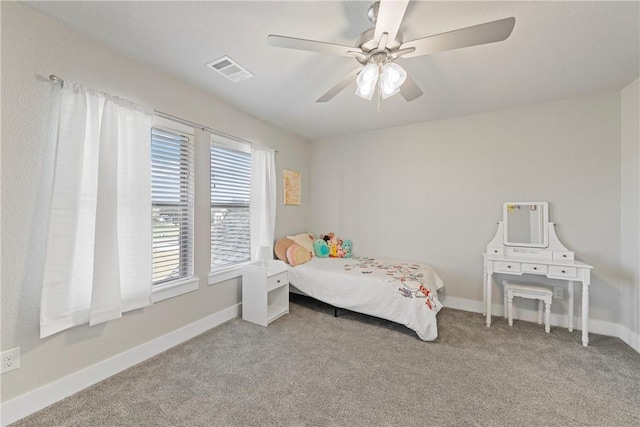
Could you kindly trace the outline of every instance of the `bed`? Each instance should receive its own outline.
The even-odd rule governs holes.
[[[442,281],[435,271],[426,264],[364,257],[344,258],[324,258],[314,257],[308,262],[295,266],[289,266],[289,280],[291,285],[311,297],[334,306],[400,323],[415,331],[420,339],[427,341],[433,340],[438,336],[436,315],[442,306],[437,296],[437,291],[443,287]]]

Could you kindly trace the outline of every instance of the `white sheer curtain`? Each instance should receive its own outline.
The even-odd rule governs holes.
[[[251,146],[251,178],[250,213],[250,225],[251,259],[263,261],[267,259],[273,259],[273,253],[272,249],[274,240],[276,209],[276,186],[275,155],[274,150],[265,147]]]
[[[89,89],[79,84],[65,82],[61,94],[54,179],[45,260],[41,307],[41,338],[80,324],[96,324],[120,317],[123,312],[151,304],[151,274],[152,256],[151,239],[150,132],[152,124],[152,112],[146,108],[125,100]]]

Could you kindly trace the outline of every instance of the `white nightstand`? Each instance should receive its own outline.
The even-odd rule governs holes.
[[[288,267],[284,262],[276,260],[269,260],[263,265],[248,265],[243,268],[242,291],[242,315],[243,319],[263,326],[267,326],[271,322],[289,312],[289,292]]]

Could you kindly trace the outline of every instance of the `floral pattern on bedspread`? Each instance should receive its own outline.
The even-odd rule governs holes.
[[[436,305],[433,299],[432,291],[424,286],[425,277],[422,271],[425,267],[417,263],[399,262],[385,262],[368,257],[353,257],[352,260],[358,261],[354,264],[345,264],[344,267],[345,272],[359,274],[371,274],[379,276],[383,276],[383,282],[390,284],[392,286],[398,286],[397,289],[403,297],[410,298],[424,298],[426,306],[432,311]]]

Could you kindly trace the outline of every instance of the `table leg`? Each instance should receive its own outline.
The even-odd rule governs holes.
[[[486,272],[486,262],[484,263],[483,280],[483,315],[486,315],[486,303],[487,299],[486,297],[487,293]]]
[[[589,285],[583,283],[582,288],[582,340],[583,346],[588,346],[589,339],[588,338],[588,330],[589,308]]]
[[[568,311],[569,320],[569,324],[568,328],[569,332],[573,332],[574,312],[574,282],[569,280],[568,285],[569,306]]]
[[[488,273],[486,275],[486,323],[487,327],[490,327],[491,323],[491,310],[492,278],[492,274]]]

